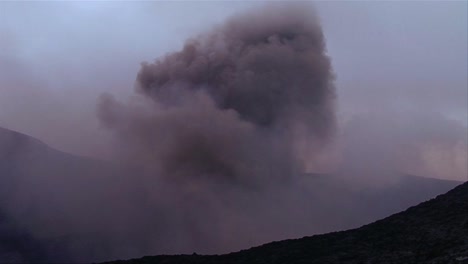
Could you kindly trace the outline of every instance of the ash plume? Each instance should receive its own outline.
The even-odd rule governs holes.
[[[188,39],[182,47],[150,63],[143,63],[135,81],[135,93],[126,101],[117,98],[127,97],[129,92],[120,88],[130,86],[138,70],[130,67],[149,55],[156,54],[175,42],[178,25],[189,20],[157,17],[154,13],[202,6],[178,4],[166,9],[158,2],[126,3],[111,2],[76,12],[75,7],[85,7],[84,3],[73,4],[67,12],[62,5],[40,5],[44,14],[58,14],[65,20],[44,19],[43,29],[37,25],[20,34],[24,47],[0,60],[0,121],[11,129],[40,138],[44,143],[29,140],[27,136],[0,127],[0,237],[14,238],[0,245],[0,260],[17,248],[19,253],[11,262],[86,263],[161,254],[219,254],[243,249],[271,241],[354,228],[399,211],[447,190],[452,184],[405,177],[395,170],[418,174],[451,177],[456,172],[466,178],[466,128],[428,113],[418,102],[426,101],[427,95],[408,99],[416,108],[424,110],[423,118],[411,112],[381,114],[385,101],[392,105],[398,96],[407,95],[391,81],[401,78],[386,67],[392,60],[372,43],[356,43],[342,31],[367,33],[366,25],[383,26],[371,20],[361,25],[353,17],[322,13],[331,44],[339,43],[334,65],[341,77],[340,104],[357,100],[346,109],[345,119],[352,116],[353,107],[359,106],[376,115],[357,117],[341,125],[341,134],[335,132],[335,80],[320,24],[310,5],[302,3],[276,3],[233,17],[209,31]],[[4,12],[13,18],[12,32],[29,22],[18,18],[30,5]],[[51,142],[75,154],[88,152],[106,160],[75,156],[47,147]],[[48,49],[33,49],[37,43],[30,32],[37,32],[38,39]],[[96,109],[96,97],[104,88],[113,92],[101,96]],[[379,85],[364,84],[359,91],[361,81],[370,79]],[[356,85],[342,76],[358,76]],[[348,63],[340,70],[340,54]],[[152,25],[170,20],[170,27]],[[226,9],[227,5],[221,4],[213,9],[203,11]],[[161,48],[150,45],[159,38]],[[106,129],[100,130],[95,125],[95,120]],[[340,51],[352,51],[354,57]],[[333,34],[340,37],[333,43]]]
[[[324,37],[317,17],[302,5],[273,5],[258,11],[236,16],[211,31],[188,40],[181,51],[168,54],[152,63],[143,63],[136,82],[137,97],[127,104],[118,102],[110,95],[105,95],[101,98],[98,114],[102,123],[116,133],[122,150],[119,154],[131,161],[149,168],[158,176],[173,179],[190,177],[253,183],[266,182],[270,180],[289,178],[301,169],[296,144],[301,130],[317,148],[332,138],[335,125],[333,106],[335,92],[331,64],[326,54]]]

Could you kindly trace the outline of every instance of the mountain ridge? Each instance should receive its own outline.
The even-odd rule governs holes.
[[[137,215],[145,215],[145,207],[138,207],[139,202],[147,202],[143,191],[145,182],[134,176],[139,173],[134,168],[127,170],[108,162],[103,162],[62,152],[49,147],[39,140],[17,132],[0,128],[0,259],[5,259],[12,263],[36,262],[57,263],[104,261],[109,259],[128,258],[154,253],[151,248],[141,252],[135,241],[142,238],[128,231],[118,236],[117,246],[131,249],[135,252],[123,256],[119,250],[112,251],[112,246],[116,246],[115,231],[109,224],[113,224],[115,228],[127,225],[126,219],[130,219]],[[311,234],[354,228],[399,211],[449,190],[460,183],[458,182],[400,175],[393,185],[383,188],[376,188],[343,182],[345,178],[323,173],[320,177],[302,177],[295,187],[300,210],[319,213],[321,218],[328,219],[325,223],[306,217],[301,218],[302,224],[299,228],[292,222],[280,222],[264,230],[278,229],[282,231],[251,241],[243,240],[234,246],[226,246],[223,250],[235,250],[271,241]],[[206,247],[202,253],[222,253]],[[143,227],[134,227],[142,232],[146,232]],[[91,223],[87,226],[76,226],[82,223]],[[300,216],[302,212],[294,212]],[[162,209],[161,213],[168,213]]]
[[[109,261],[101,264],[144,264],[149,263],[174,264],[178,263],[195,264],[203,264],[222,263],[227,264],[300,263],[444,263],[468,263],[468,183],[463,183],[447,193],[388,217],[355,229],[273,242],[237,252],[221,255],[174,255],[147,256],[139,259]]]

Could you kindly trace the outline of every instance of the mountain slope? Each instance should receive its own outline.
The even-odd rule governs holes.
[[[61,262],[70,260],[71,250],[93,255],[89,241],[79,241],[87,232],[91,233],[97,230],[76,230],[76,223],[88,221],[86,217],[93,214],[97,220],[114,208],[100,208],[95,201],[107,200],[112,193],[110,182],[118,182],[118,176],[112,179],[108,177],[119,175],[113,167],[106,163],[57,151],[38,140],[20,133],[0,128],[0,262],[5,261],[9,263],[40,262]]]
[[[211,217],[218,217],[224,213],[208,210],[204,199],[197,208],[187,206],[186,211],[173,203],[183,196],[170,197],[165,208],[151,200],[155,188],[148,188],[136,168],[128,169],[114,164],[76,156],[55,150],[40,141],[20,133],[0,128],[0,260],[12,263],[35,262],[58,263],[103,261],[108,259],[129,258],[162,252],[167,248],[175,253],[188,251],[176,247],[185,242],[187,231],[206,230],[194,238],[193,244],[187,246],[189,252],[221,253],[246,248],[271,241],[301,236],[305,234],[314,234],[355,228],[397,212],[449,190],[460,183],[452,181],[438,180],[412,176],[399,176],[393,183],[378,187],[350,181],[336,175],[306,175],[294,186],[289,186],[295,191],[282,194],[271,192],[259,195],[242,189],[242,197],[248,197],[247,204],[239,203],[237,210],[223,212],[234,215],[241,214],[245,222],[228,219],[231,230],[240,230],[247,223],[253,231],[235,235],[236,239],[219,241],[218,231],[210,226]],[[273,204],[272,210],[264,212],[262,207],[244,208],[259,198],[266,200],[261,205]],[[166,247],[166,237],[172,237],[174,232],[179,232],[179,237],[173,239],[172,244]],[[224,242],[223,247],[213,248],[204,239],[211,239],[213,243]],[[195,194],[187,198],[198,198]],[[201,208],[206,214],[198,213]],[[188,217],[192,222],[184,222]],[[202,245],[196,249],[192,245]],[[187,225],[181,228],[180,223]]]
[[[147,257],[125,261],[106,262],[116,264],[132,264],[159,263],[169,264],[184,263],[188,264],[193,263],[255,264],[266,263],[272,264],[277,263],[442,263],[468,263],[468,183],[464,183],[447,193],[429,201],[422,203],[407,210],[371,224],[352,230],[276,242],[230,254],[209,256],[189,255]]]

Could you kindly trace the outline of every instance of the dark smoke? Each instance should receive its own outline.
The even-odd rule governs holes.
[[[281,178],[289,178],[301,169],[296,146],[299,133],[308,134],[308,139],[316,148],[330,139],[334,132],[335,120],[333,108],[334,94],[333,77],[330,61],[325,52],[325,41],[317,17],[303,5],[284,6],[278,5],[235,17],[213,31],[188,40],[181,51],[169,54],[153,63],[144,63],[137,77],[137,87],[140,97],[127,104],[118,103],[109,95],[103,96],[99,106],[99,116],[103,124],[115,131],[125,150],[125,158],[151,169],[158,177],[179,178],[183,177],[221,179],[230,181],[262,183]]]
[[[357,227],[399,211],[449,189],[455,185],[415,179],[405,182],[399,174],[385,172],[399,165],[400,158],[425,171],[427,162],[446,171],[446,163],[438,165],[431,149],[421,148],[432,142],[440,143],[435,154],[456,153],[466,150],[466,129],[433,117],[426,128],[420,124],[408,129],[415,120],[399,117],[394,120],[377,115],[371,118],[355,119],[343,128],[343,136],[335,139],[334,80],[319,21],[308,4],[276,4],[234,17],[211,31],[188,40],[181,51],[168,54],[152,63],[144,63],[136,79],[136,94],[126,103],[107,93],[100,98],[97,112],[101,124],[113,134],[115,160],[105,162],[66,154],[12,131],[0,130],[0,241],[0,263],[7,256],[15,262],[84,263],[160,254],[225,253],[272,241]],[[37,105],[50,105],[49,94],[29,92],[40,82],[19,65],[5,64],[4,87],[24,87],[24,93],[1,100],[19,110],[12,120],[17,121],[20,117],[52,138],[63,136],[64,140],[93,145],[102,138],[88,136],[77,125],[87,127],[90,122],[74,122],[61,116],[72,101],[79,101],[72,93],[59,105],[42,111]],[[96,82],[106,73],[114,79],[109,84],[123,85],[122,79],[91,63],[96,74],[76,74],[75,87],[89,86],[98,89],[104,86]],[[343,174],[305,174],[303,160],[312,163],[312,167],[330,163],[325,171]],[[398,179],[378,189],[362,183],[385,177]],[[343,167],[338,166],[340,144],[328,144],[342,139]],[[110,55],[99,57],[108,64],[123,58],[106,59]],[[126,73],[128,62],[117,65]],[[464,167],[459,171],[466,172],[466,158],[460,162]],[[52,74],[62,77],[68,81],[70,74]],[[95,47],[108,48],[106,40]],[[26,104],[17,104],[25,93]],[[80,109],[91,109],[78,103]],[[148,20],[138,17],[141,24]],[[381,107],[381,101],[371,101]],[[71,129],[65,128],[63,118]],[[95,39],[87,34],[86,39]]]

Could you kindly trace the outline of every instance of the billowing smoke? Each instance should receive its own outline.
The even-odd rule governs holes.
[[[212,31],[188,40],[181,51],[169,54],[153,63],[143,63],[137,78],[137,90],[140,96],[127,104],[119,103],[109,95],[104,95],[99,106],[99,117],[105,125],[115,131],[125,150],[126,159],[150,167],[158,177],[181,178],[210,178],[251,183],[272,181],[293,176],[301,169],[296,144],[301,135],[308,135],[307,139],[311,146],[318,148],[332,137],[335,124],[333,107],[334,95],[333,76],[330,61],[326,54],[324,37],[319,23],[315,15],[301,5],[286,6],[280,5],[269,7],[261,11],[237,16]]]
[[[77,150],[66,149],[74,153],[96,152],[97,144],[105,141],[104,153],[112,152],[115,159],[103,161],[74,156],[51,149],[45,144],[0,128],[0,240],[7,237],[0,245],[0,260],[16,250],[21,253],[10,262],[37,262],[80,263],[139,257],[143,255],[193,253],[225,253],[272,241],[357,227],[414,205],[454,186],[448,183],[413,179],[405,182],[403,173],[413,172],[417,174],[450,178],[452,174],[466,175],[466,129],[430,113],[412,118],[410,113],[358,117],[345,124],[335,139],[335,93],[333,72],[319,21],[308,4],[275,4],[235,16],[212,30],[189,39],[180,51],[168,54],[151,63],[143,63],[136,79],[135,94],[125,102],[118,90],[129,82],[125,74],[134,72],[131,66],[139,49],[155,50],[145,37],[135,38],[142,31],[150,35],[154,10],[163,7],[144,2],[126,17],[115,10],[124,11],[129,3],[111,2],[92,15],[93,23],[77,24],[86,33],[59,46],[70,46],[62,52],[52,53],[66,61],[68,71],[52,70],[50,57],[35,63],[42,71],[29,73],[11,56],[2,57],[7,63],[0,63],[0,91],[8,95],[0,98],[1,112],[2,125],[43,139],[47,135],[46,143],[73,143]],[[340,99],[352,94],[358,105],[375,114],[388,98],[378,99],[368,95],[382,91],[399,94],[390,80],[371,73],[377,63],[357,58],[380,58],[381,50],[368,45],[352,45],[354,40],[339,30],[353,32],[366,26],[340,16],[326,16],[340,21],[338,30],[329,30],[338,36],[339,50],[351,50],[355,57],[342,56],[352,65],[340,71],[340,76],[363,74],[355,80],[372,79],[377,85],[362,85],[372,90],[360,91],[346,79],[340,86]],[[103,94],[98,101],[97,112],[99,123],[112,137],[112,151],[107,150],[107,134],[85,133],[96,129],[88,113],[95,115],[89,101],[81,104],[77,94],[86,94],[86,87],[91,90],[94,106],[96,92],[111,86],[113,94]],[[49,86],[33,76],[47,74],[60,80],[55,88],[74,87],[57,97],[35,88]],[[67,23],[51,20],[45,31],[63,31],[60,37],[67,38],[70,32]],[[395,186],[386,181],[385,189],[362,184],[383,178],[399,178]],[[83,52],[92,47],[92,51],[80,66],[63,54],[73,54],[75,58],[85,57]],[[58,6],[66,21],[88,21],[86,16],[75,17]],[[66,113],[72,102],[78,110],[87,112],[82,119]],[[94,33],[93,27],[106,16],[111,19]],[[48,43],[56,40],[52,38],[45,45],[51,50],[61,50]],[[117,32],[122,35],[116,40],[106,37]],[[64,25],[62,30],[50,30],[51,25]],[[69,45],[88,40],[86,47]],[[183,3],[174,7],[192,10]],[[76,74],[85,64],[88,71]],[[31,47],[26,45],[22,53],[27,54]],[[125,44],[127,39],[140,45]],[[385,28],[376,23],[379,32]],[[51,98],[56,98],[57,104],[51,104]],[[353,107],[342,107],[346,112]],[[55,63],[58,70],[63,64]]]
[[[117,233],[105,234],[105,239],[112,238],[113,249],[137,249],[138,254],[157,253],[177,253],[191,251],[210,253],[232,250],[295,234],[298,224],[307,229],[316,228],[297,223],[291,215],[303,215],[300,201],[304,190],[297,189],[298,179],[303,170],[299,143],[308,145],[312,152],[317,151],[333,138],[335,128],[333,75],[320,25],[309,5],[273,5],[241,15],[236,16],[209,32],[188,40],[181,51],[169,54],[153,63],[144,63],[136,79],[136,95],[126,103],[120,102],[108,93],[101,96],[98,107],[98,116],[104,126],[114,132],[116,158],[127,168],[132,168],[123,181],[127,187],[121,191],[120,197],[128,197],[131,206],[120,208],[122,215],[136,217],[131,220],[113,220],[114,227],[127,226]],[[131,246],[115,242],[130,236],[140,244]],[[129,185],[140,191],[137,197],[132,196]]]

